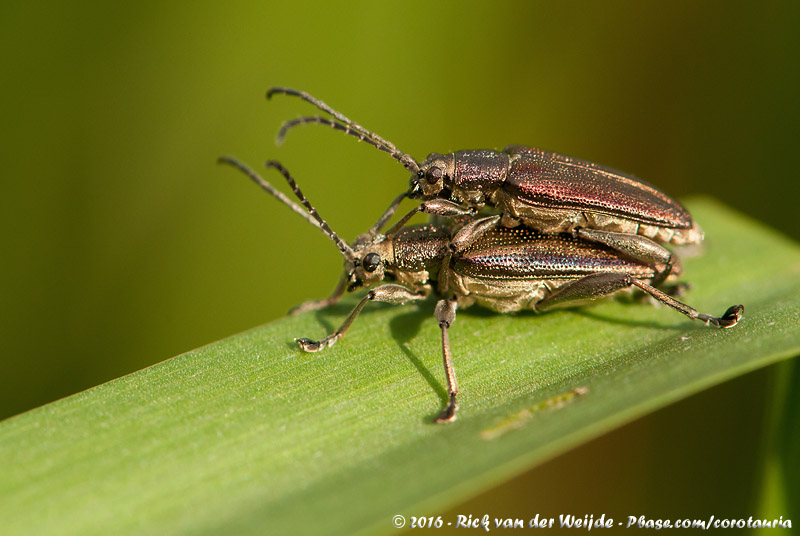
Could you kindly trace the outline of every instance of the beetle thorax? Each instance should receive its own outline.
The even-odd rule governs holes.
[[[487,197],[502,186],[506,179],[509,166],[509,158],[507,154],[490,150],[467,150],[454,153],[454,172],[450,189],[454,198],[464,203],[479,205],[485,203]]]

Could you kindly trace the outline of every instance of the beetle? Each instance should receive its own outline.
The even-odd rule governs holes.
[[[280,94],[301,98],[334,118],[308,116],[284,122],[277,139],[280,144],[290,129],[303,124],[314,123],[326,125],[349,134],[389,154],[412,173],[407,197],[424,200],[443,199],[463,208],[463,213],[474,213],[489,205],[502,213],[501,224],[509,228],[522,224],[546,233],[569,232],[580,238],[606,245],[635,260],[663,267],[655,278],[658,283],[667,278],[676,260],[663,244],[694,245],[703,241],[703,232],[682,205],[659,190],[635,177],[606,166],[544,150],[520,145],[510,145],[501,150],[463,150],[447,154],[431,153],[421,164],[377,134],[368,130],[308,93],[289,88],[273,87],[268,90],[267,98]],[[388,208],[389,217],[397,208],[396,204]]]
[[[457,219],[448,225],[407,226],[401,220],[384,234],[361,234],[352,245],[345,242],[330,228],[303,194],[286,168],[276,161],[267,161],[267,166],[281,173],[303,206],[299,206],[245,165],[231,157],[222,157],[219,162],[233,166],[318,228],[336,244],[344,258],[344,270],[337,289],[325,304],[335,304],[345,292],[365,287],[370,289],[353,309],[339,328],[321,340],[295,338],[302,351],[316,352],[332,346],[342,338],[366,304],[371,301],[398,304],[425,299],[434,292],[441,296],[435,307],[434,315],[441,329],[443,359],[449,400],[434,422],[452,422],[456,417],[458,387],[453,365],[448,333],[455,320],[457,308],[478,304],[503,314],[528,309],[541,312],[557,307],[578,305],[625,289],[638,289],[690,318],[721,328],[735,327],[743,313],[743,305],[731,306],[720,318],[701,313],[652,285],[658,277],[660,267],[634,260],[611,247],[563,233],[545,233],[523,226],[512,228],[495,225],[501,216],[473,216]],[[669,278],[674,280],[681,269],[677,262]]]

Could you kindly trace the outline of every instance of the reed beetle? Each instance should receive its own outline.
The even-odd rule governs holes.
[[[476,215],[458,218],[446,225],[406,226],[403,219],[383,234],[384,218],[350,244],[341,239],[329,226],[303,194],[288,171],[277,161],[267,162],[267,166],[281,173],[302,205],[298,205],[245,165],[231,157],[222,157],[219,162],[233,166],[319,229],[334,242],[344,257],[344,270],[337,288],[329,298],[299,309],[306,310],[338,302],[345,291],[372,287],[358,303],[338,329],[322,340],[299,338],[295,340],[305,352],[316,352],[332,346],[343,336],[368,301],[398,304],[424,299],[434,292],[441,297],[436,304],[434,315],[441,329],[442,350],[449,400],[434,422],[450,422],[456,418],[458,388],[450,350],[448,331],[455,321],[457,308],[477,303],[502,314],[528,309],[538,312],[561,306],[573,306],[626,289],[637,288],[688,317],[721,328],[734,327],[744,313],[741,305],[731,306],[720,318],[701,313],[655,287],[652,283],[663,283],[663,267],[633,259],[614,248],[565,233],[545,233],[523,226],[512,228],[496,225],[501,217]],[[438,200],[431,200],[427,211],[446,215],[449,205]],[[674,280],[680,271],[679,262],[673,262],[673,270],[667,279]]]
[[[496,207],[502,214],[501,225],[512,228],[520,223],[545,233],[568,232],[580,238],[608,246],[635,260],[662,267],[653,280],[657,283],[664,281],[672,269],[675,258],[662,244],[684,245],[699,244],[703,239],[703,232],[682,205],[656,188],[632,176],[606,166],[544,150],[520,145],[507,146],[502,150],[464,150],[446,154],[432,153],[421,163],[399,149],[391,142],[353,121],[310,94],[289,88],[273,87],[267,93],[267,98],[280,94],[297,97],[315,106],[332,117],[308,116],[284,122],[277,137],[279,144],[291,128],[310,123],[326,125],[355,137],[390,155],[412,173],[407,197],[424,200],[443,199],[461,207],[465,213],[473,213],[487,206]],[[398,208],[396,204],[389,207],[387,218]]]

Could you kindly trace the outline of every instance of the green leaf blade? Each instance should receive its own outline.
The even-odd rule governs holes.
[[[685,279],[693,284],[684,301],[701,311],[719,315],[730,305],[744,303],[746,316],[733,330],[710,329],[664,307],[621,300],[540,315],[499,315],[477,308],[460,311],[450,335],[461,392],[459,420],[451,425],[431,425],[445,398],[438,327],[432,317],[433,301],[409,307],[369,306],[338,345],[318,354],[303,354],[293,346],[294,336],[320,337],[341,322],[354,300],[322,312],[283,319],[186,354],[0,423],[0,512],[4,534],[219,533],[390,531],[392,514],[422,515],[467,497],[566,450],[654,410],[730,378],[800,353],[800,250],[790,240],[704,198],[689,205],[708,235],[705,255],[685,260]],[[542,402],[584,386],[589,392],[550,409]],[[488,440],[485,432],[510,421],[520,424]],[[325,519],[323,528],[309,521]]]

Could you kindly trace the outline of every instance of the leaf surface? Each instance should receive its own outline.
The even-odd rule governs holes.
[[[289,317],[204,347],[0,423],[0,516],[4,534],[266,534],[390,532],[393,514],[419,515],[434,512],[649,412],[748,371],[800,354],[800,249],[787,238],[707,199],[696,199],[688,205],[707,235],[704,255],[684,261],[684,278],[693,285],[684,300],[700,311],[720,315],[730,304],[745,304],[745,317],[733,330],[710,329],[667,308],[624,299],[545,314],[498,315],[478,308],[460,310],[450,336],[461,391],[459,421],[449,425],[430,424],[446,401],[438,325],[432,318],[434,301],[400,307],[369,304],[342,342],[319,354],[302,354],[293,343],[294,336],[321,337],[342,322],[355,298],[324,311]]]

